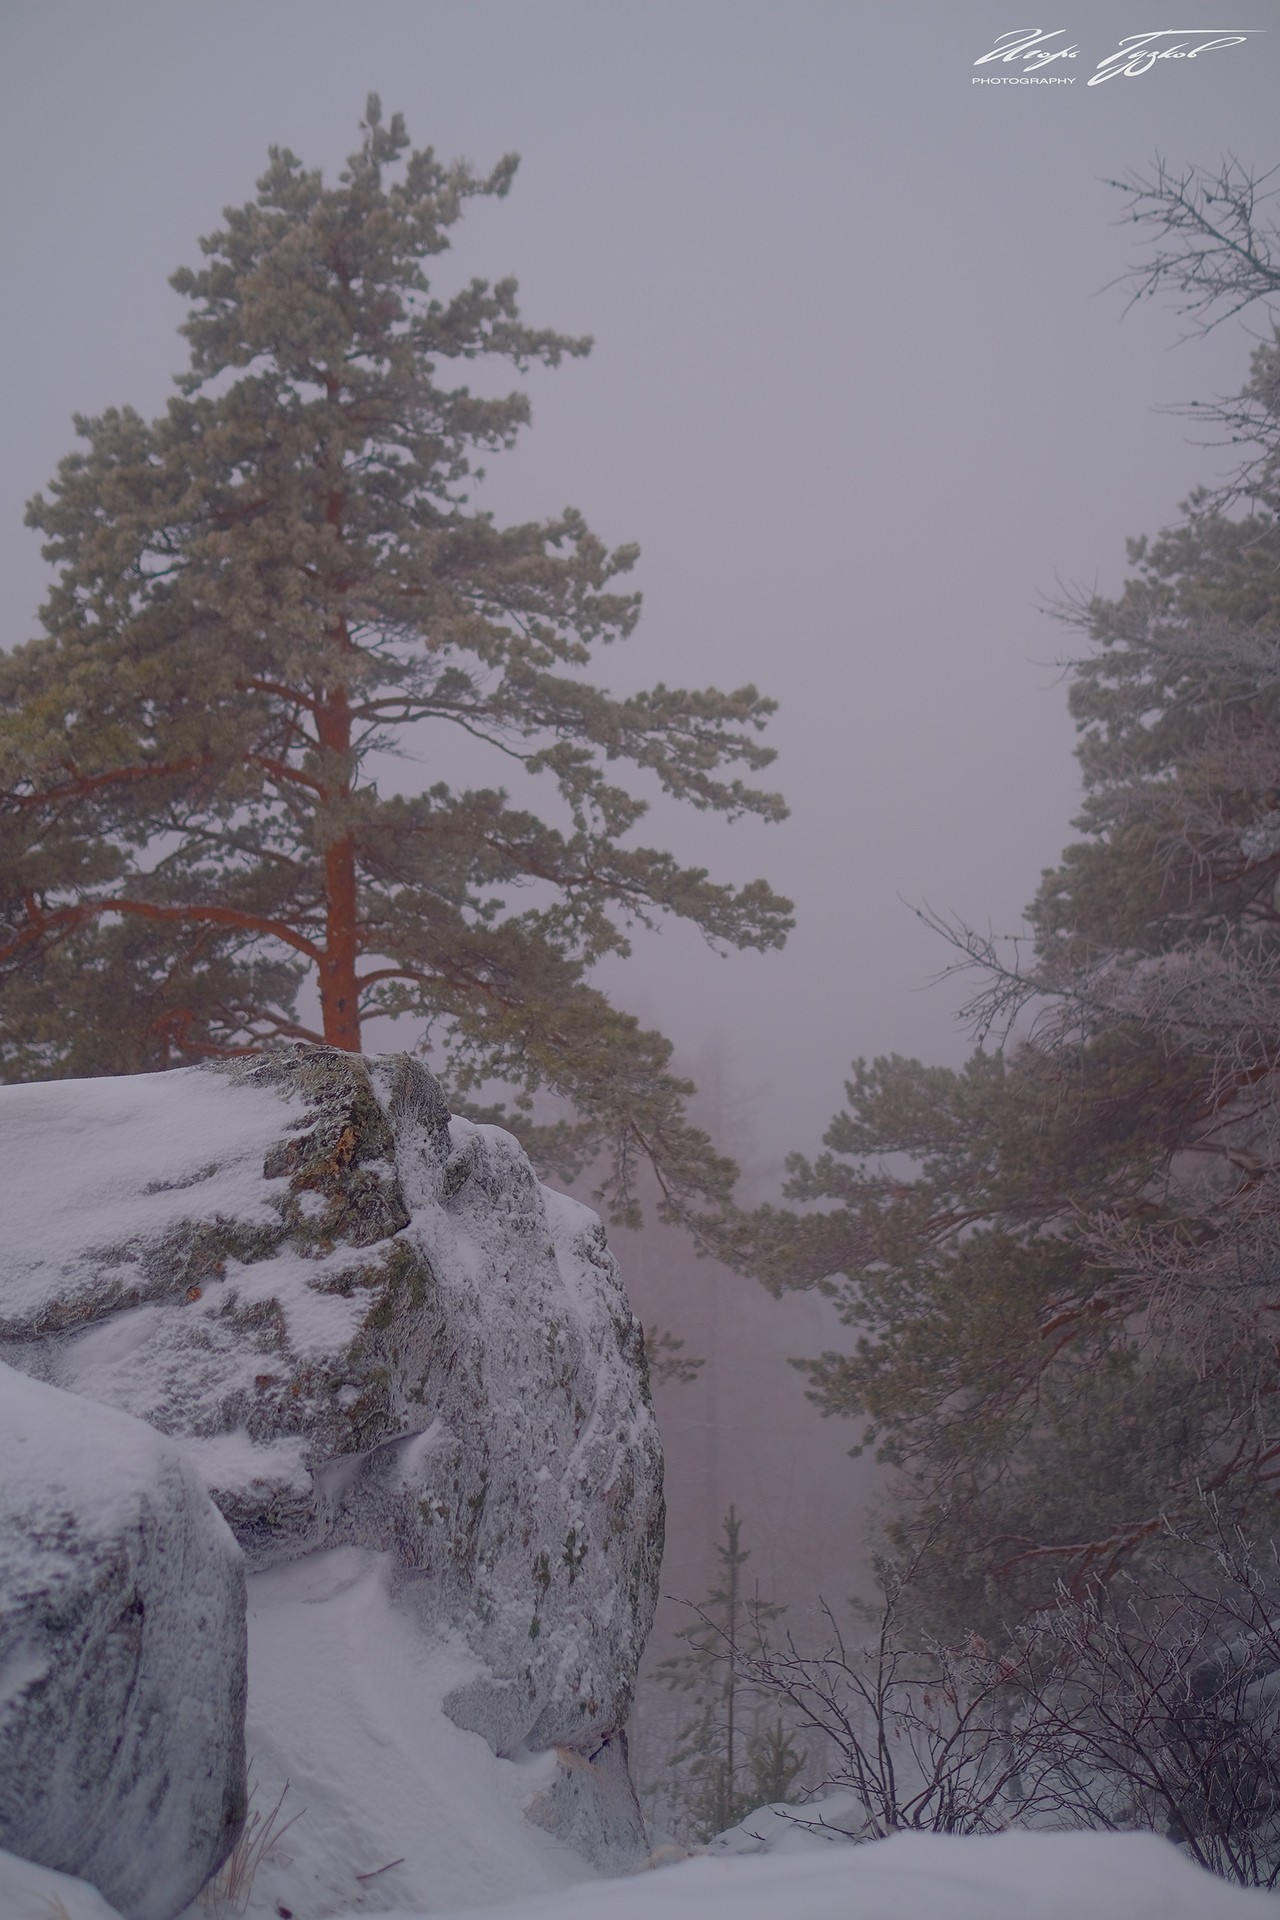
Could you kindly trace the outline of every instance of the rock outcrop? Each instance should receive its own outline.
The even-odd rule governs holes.
[[[245,1813],[245,1582],[241,1555],[182,1450],[141,1422],[0,1367],[0,1848],[49,1868],[91,1881],[128,1920],[168,1920],[191,1900],[234,1843]]]
[[[395,1551],[401,1601],[430,1629],[459,1629],[485,1666],[449,1709],[501,1752],[560,1746],[571,1778],[534,1818],[610,1837],[596,1849],[599,1865],[618,1865],[644,1845],[619,1740],[655,1598],[662,1520],[660,1449],[644,1382],[642,1339],[595,1215],[538,1184],[518,1144],[504,1132],[450,1118],[435,1080],[411,1057],[366,1058],[302,1047],[284,1055],[132,1079],[13,1087],[0,1094],[0,1147],[10,1185],[0,1277],[0,1357],[56,1386],[135,1414],[182,1444],[255,1570],[337,1544]],[[583,1795],[599,1797],[600,1821],[583,1817]]]

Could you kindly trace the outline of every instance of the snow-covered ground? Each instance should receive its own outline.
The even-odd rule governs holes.
[[[1280,1910],[1274,1897],[1217,1883],[1180,1857],[1169,1843],[1148,1835],[1010,1833],[978,1839],[908,1834],[865,1845],[824,1848],[820,1854],[696,1858],[620,1881],[600,1881],[486,1907],[451,1907],[459,1920],[587,1920],[1250,1920],[1263,1920]],[[92,1888],[0,1854],[0,1911],[6,1920],[119,1920]],[[382,1920],[449,1920],[425,1887],[416,1905],[384,1911]],[[261,1906],[256,1896],[248,1909],[313,1920],[330,1909],[309,1904]],[[344,1908],[342,1920],[362,1920],[374,1907]],[[477,1837],[484,1814],[475,1806],[471,1823]]]
[[[301,1920],[342,1912],[371,1913],[400,1905],[430,1912],[497,1903],[521,1894],[553,1892],[590,1877],[593,1870],[575,1852],[524,1820],[522,1809],[549,1785],[557,1763],[553,1751],[516,1761],[498,1759],[481,1736],[457,1728],[442,1711],[442,1699],[478,1671],[473,1657],[460,1645],[429,1641],[393,1603],[388,1592],[389,1555],[342,1547],[249,1578],[249,1692],[246,1736],[255,1811],[264,1823],[279,1802],[277,1828],[292,1822],[261,1860],[242,1913],[275,1917],[284,1904]],[[190,1908],[191,1920],[208,1920],[216,1901]]]
[[[467,1914],[469,1920],[906,1920],[1242,1920],[1280,1913],[1276,1900],[1211,1880],[1162,1839],[1146,1835],[1012,1833],[975,1839],[909,1834],[859,1847],[828,1836],[781,1810],[763,1810],[699,1855],[621,1880],[601,1880],[577,1854],[525,1821],[521,1812],[549,1782],[554,1755],[498,1760],[481,1737],[456,1728],[441,1709],[444,1696],[475,1670],[471,1655],[457,1645],[427,1642],[389,1597],[387,1556],[341,1548],[250,1578],[249,1745],[261,1821],[281,1802],[275,1828],[250,1883],[229,1900],[208,1892],[188,1910],[188,1920],[219,1920],[240,1912],[255,1920],[359,1920],[376,1913],[392,1920]],[[0,1854],[0,1920],[113,1920],[112,1910],[84,1885]],[[806,1810],[803,1821],[838,1826],[846,1809],[839,1795]]]
[[[673,1920],[1235,1920],[1280,1913],[1280,1901],[1212,1880],[1164,1840],[1148,1835],[1010,1833],[976,1839],[913,1834],[858,1847],[831,1835],[851,1812],[839,1793],[803,1811],[764,1809],[698,1855],[622,1880],[602,1881],[569,1849],[525,1823],[520,1811],[548,1783],[551,1755],[499,1761],[479,1737],[456,1729],[441,1710],[440,1699],[475,1667],[465,1649],[443,1645],[429,1651],[389,1601],[383,1557],[344,1549],[250,1580],[250,1744],[263,1812],[290,1782],[281,1817],[299,1816],[257,1871],[243,1912],[267,1920],[286,1907],[296,1920],[351,1920],[376,1912],[391,1920]],[[218,1905],[205,1900],[183,1920],[222,1920]]]
[[[1275,1898],[1219,1884],[1154,1836],[1022,1833],[967,1839],[912,1834],[857,1847],[779,1810],[762,1810],[702,1853],[618,1880],[601,1880],[578,1854],[525,1818],[562,1764],[554,1751],[504,1759],[448,1718],[442,1702],[480,1670],[462,1643],[425,1630],[392,1600],[389,1555],[349,1545],[250,1577],[248,1744],[256,1820],[220,1880],[187,1910],[189,1920],[361,1920],[469,1915],[468,1920],[876,1920],[1236,1920],[1280,1914]],[[15,1309],[49,1294],[66,1303],[80,1249],[135,1231],[137,1194],[119,1197],[141,1146],[167,1173],[142,1193],[156,1232],[181,1213],[191,1183],[211,1195],[219,1217],[252,1218],[261,1204],[262,1154],[279,1132],[279,1100],[246,1101],[215,1084],[198,1134],[190,1130],[185,1076],[90,1083],[75,1117],[76,1149],[52,1191],[45,1150],[67,1098],[42,1088],[12,1088],[15,1154],[8,1162],[16,1226],[8,1244]],[[113,1910],[86,1885],[0,1853],[0,1920],[113,1920]],[[127,1364],[132,1332],[112,1321],[77,1335],[77,1354],[102,1373]],[[838,1827],[847,1809],[836,1796],[806,1811],[806,1820]],[[113,1498],[128,1460],[112,1459]]]
[[[750,1858],[702,1857],[623,1881],[591,1886],[469,1914],[468,1920],[661,1920],[1249,1920],[1273,1920],[1280,1909],[1270,1895],[1224,1886],[1187,1863],[1169,1843],[1148,1835],[1008,1833],[971,1839],[916,1833],[859,1846],[845,1844],[802,1856],[787,1854]],[[385,1920],[418,1920],[408,1911]]]

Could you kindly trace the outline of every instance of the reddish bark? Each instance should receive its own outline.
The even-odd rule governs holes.
[[[323,752],[319,778],[289,765],[287,759],[246,748],[244,762],[262,770],[282,788],[300,788],[315,795],[322,829],[329,828],[324,854],[324,934],[315,941],[289,922],[212,904],[164,906],[123,895],[83,901],[45,911],[34,892],[26,895],[27,923],[0,951],[0,963],[106,913],[182,923],[194,928],[224,926],[274,938],[316,964],[325,1044],[347,1051],[361,1050],[359,961],[362,945],[358,914],[358,880],[355,834],[343,824],[353,788],[353,714],[349,688],[339,667],[334,684],[310,690],[254,678],[240,683],[242,690],[267,694],[315,717],[315,742]],[[212,760],[208,753],[156,765],[135,765],[87,775],[68,762],[53,786],[17,799],[23,809],[85,796],[100,788],[197,772]],[[189,1010],[178,1009],[165,1016],[176,1044],[187,1052],[241,1052],[191,1040]],[[336,490],[328,498],[325,516],[340,546],[345,497]],[[329,636],[340,658],[354,653],[344,617],[339,616]],[[315,1038],[306,1028],[287,1028],[302,1037]],[[340,595],[348,584],[340,579],[333,583]]]
[[[7,797],[9,802],[23,810],[31,810],[67,799],[81,798],[108,786],[171,777],[195,771],[210,764],[210,755],[202,754],[171,762],[148,765],[127,766],[92,775],[82,775],[69,762],[63,769],[69,777],[52,785],[26,794],[16,791]]]
[[[357,965],[360,948],[354,836],[348,831],[330,840],[325,850],[325,941],[319,965],[319,983],[325,1043],[345,1051],[359,1052],[361,1041]],[[338,776],[324,793],[329,801],[345,802],[351,793],[351,709],[348,688],[340,683],[315,708],[318,739]],[[338,492],[330,496],[326,516],[340,541],[343,498]],[[343,652],[351,651],[345,619],[339,620],[332,636]]]
[[[191,906],[164,906],[123,896],[110,896],[44,912],[31,894],[27,897],[28,926],[0,949],[0,962],[11,959],[52,931],[61,934],[102,915],[116,913],[154,920],[199,925],[226,926],[275,938],[317,963],[323,959],[315,944],[284,921],[213,905]]]
[[[356,871],[352,838],[349,834],[330,844],[325,853],[326,901],[326,941],[318,969],[325,1044],[358,1053],[361,1043],[357,977],[358,933],[356,914]]]

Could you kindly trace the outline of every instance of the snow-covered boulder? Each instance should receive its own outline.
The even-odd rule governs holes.
[[[129,1920],[168,1920],[190,1900],[234,1843],[245,1811],[245,1586],[242,1556],[194,1470],[177,1447],[137,1420],[0,1367],[0,1849],[90,1882]]]
[[[60,1387],[136,1414],[181,1441],[256,1570],[339,1545],[395,1552],[399,1602],[429,1630],[460,1629],[483,1668],[449,1703],[454,1717],[503,1753],[563,1747],[567,1777],[533,1816],[583,1834],[581,1763],[590,1760],[606,1864],[619,1864],[644,1844],[619,1740],[654,1602],[662,1532],[661,1455],[644,1379],[642,1339],[595,1215],[538,1184],[517,1142],[500,1130],[451,1119],[435,1080],[411,1057],[364,1059],[323,1048],[299,1048],[283,1055],[126,1079],[38,1084],[0,1090],[0,1146],[9,1181],[0,1267],[0,1355]]]

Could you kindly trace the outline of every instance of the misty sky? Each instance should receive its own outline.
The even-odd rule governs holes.
[[[1273,0],[1192,8],[1200,26],[1267,29],[1245,44],[1090,88],[1084,82],[1121,36],[1161,25],[1150,7],[1068,0],[1051,19],[989,4],[756,4],[749,0],[253,0],[7,1],[0,13],[7,397],[0,532],[7,585],[0,645],[32,634],[46,572],[21,508],[73,444],[70,414],[125,403],[157,413],[185,356],[168,275],[252,188],[272,141],[335,174],[353,145],[368,90],[405,114],[413,141],[485,166],[513,148],[523,160],[510,198],[469,211],[438,281],[516,273],[529,321],[596,336],[594,355],[534,381],[534,424],[519,454],[495,465],[484,498],[502,518],[543,516],[572,502],[607,541],[639,540],[646,610],[635,640],[600,670],[613,684],[754,682],[778,697],[776,779],[794,809],[784,827],[736,826],[662,809],[653,838],[728,879],[763,874],[796,900],[800,926],[783,955],[713,958],[686,927],[645,942],[608,988],[691,1051],[722,1032],[744,1085],[768,1093],[760,1129],[767,1150],[816,1144],[852,1054],[894,1050],[956,1061],[967,1044],[951,1019],[959,990],[927,985],[947,956],[902,903],[924,902],[1009,930],[1067,837],[1077,789],[1058,660],[1078,642],[1039,610],[1061,589],[1121,582],[1125,536],[1167,524],[1192,485],[1221,471],[1225,455],[1188,444],[1186,422],[1156,409],[1240,385],[1249,341],[1238,325],[1172,350],[1185,328],[1172,311],[1104,290],[1134,255],[1103,177],[1165,159],[1214,163],[1226,149],[1261,171],[1279,162],[1280,12]],[[1029,24],[1066,29],[1071,87],[974,87],[974,62],[1002,31]]]

